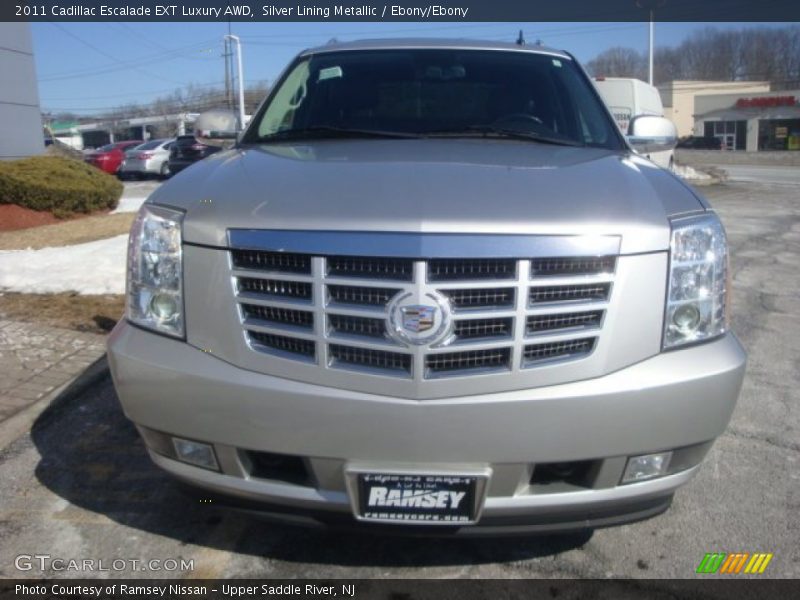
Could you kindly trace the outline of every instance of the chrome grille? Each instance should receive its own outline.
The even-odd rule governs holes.
[[[264,322],[310,329],[313,328],[313,313],[306,311],[297,310],[268,306],[245,304],[241,304],[245,319],[253,319]]]
[[[611,283],[604,283],[600,284],[561,285],[555,286],[543,286],[531,287],[529,293],[529,304],[535,304],[566,303],[571,302],[602,301],[607,301],[611,287]]]
[[[238,281],[238,288],[240,292],[273,297],[278,298],[285,298],[307,300],[311,299],[312,287],[310,283],[292,281],[269,279],[261,279],[244,277],[240,277]]]
[[[526,322],[526,335],[533,335],[560,330],[571,329],[586,329],[599,327],[603,315],[603,311],[589,311],[585,312],[539,315],[529,316]]]
[[[455,289],[441,290],[449,299],[456,311],[462,310],[495,309],[509,308],[514,306],[515,294],[514,288],[478,288],[476,289]]]
[[[327,258],[327,272],[329,276],[364,278],[381,280],[386,279],[391,280],[410,281],[413,267],[413,261],[405,259],[360,257],[348,257],[338,256]]]
[[[329,285],[327,287],[330,301],[334,303],[345,304],[366,305],[383,307],[396,295],[399,289],[391,288],[362,287],[358,286]]]
[[[309,255],[289,253],[246,250],[233,250],[232,255],[232,260],[235,268],[244,269],[253,269],[267,271],[288,272],[302,274],[311,274],[311,259]]]
[[[332,364],[349,365],[387,371],[397,371],[410,374],[411,370],[411,356],[407,354],[367,349],[335,344],[331,344],[328,349]]]
[[[436,259],[430,261],[428,265],[428,280],[433,281],[466,280],[483,280],[516,279],[516,267],[517,261],[512,259]]]
[[[458,352],[430,355],[426,359],[426,368],[432,374],[467,371],[484,370],[510,369],[511,348],[497,348],[492,349]]]
[[[308,358],[314,358],[315,354],[315,344],[311,341],[288,336],[278,335],[255,331],[248,331],[248,336],[251,340],[251,344],[257,349],[262,350],[276,350],[282,352],[299,355]]]
[[[524,349],[523,359],[526,364],[566,358],[570,357],[574,358],[587,355],[593,350],[597,338],[584,338],[584,339],[538,344],[526,345]]]
[[[390,376],[418,380],[512,373],[559,361],[578,360],[591,354],[602,339],[605,317],[611,302],[617,260],[613,256],[591,257],[498,259],[494,258],[455,258],[417,259],[272,252],[233,249],[231,254],[236,293],[243,327],[253,350],[307,363],[332,372],[345,370],[373,376]],[[429,304],[427,292],[451,308],[452,325],[435,343],[415,345],[396,339],[390,330],[408,326],[395,315],[389,324],[394,301]],[[409,312],[402,318],[417,319]]]
[[[616,257],[593,257],[589,258],[577,257],[565,257],[563,258],[550,258],[532,259],[531,264],[531,277],[590,275],[596,275],[615,272]]]
[[[455,321],[454,334],[457,340],[492,338],[510,338],[512,333],[513,318],[496,318],[494,319],[479,319],[459,320]]]
[[[376,338],[385,338],[386,332],[385,319],[381,319],[332,314],[328,318],[331,333],[361,336]]]

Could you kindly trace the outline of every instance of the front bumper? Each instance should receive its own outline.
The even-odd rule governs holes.
[[[113,378],[126,415],[140,427],[155,463],[185,482],[262,508],[265,512],[320,522],[319,512],[335,521],[352,521],[351,496],[347,483],[348,471],[357,470],[457,473],[490,472],[490,477],[480,522],[459,532],[536,532],[608,525],[650,517],[666,509],[673,492],[695,474],[699,462],[729,421],[742,382],[746,356],[733,334],[700,346],[664,353],[601,378],[528,390],[419,401],[318,386],[242,370],[185,343],[149,333],[121,321],[110,337],[108,347]],[[619,486],[628,456],[677,449],[681,458],[669,475],[649,481]],[[191,466],[170,458],[156,442],[164,433],[213,444],[221,472]],[[277,481],[249,470],[249,451],[295,456],[304,462],[309,476],[306,482]],[[581,482],[566,481],[536,484],[536,465],[573,461],[591,463],[592,476]]]
[[[193,165],[198,159],[196,160],[180,158],[172,158],[168,161],[170,172],[177,173]]]
[[[159,174],[160,172],[162,161],[154,159],[141,160],[137,159],[127,159],[120,165],[120,172],[125,173],[134,173]]]

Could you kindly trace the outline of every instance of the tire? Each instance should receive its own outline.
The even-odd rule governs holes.
[[[164,161],[161,166],[159,173],[159,177],[162,179],[166,179],[167,178],[171,175],[168,161]]]

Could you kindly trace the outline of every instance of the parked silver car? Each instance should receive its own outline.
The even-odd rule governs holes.
[[[170,175],[168,160],[169,162],[170,150],[175,140],[175,138],[150,140],[132,149],[128,150],[118,172],[119,178],[124,178],[152,176],[158,176],[165,178]]]
[[[746,355],[729,327],[730,275],[725,234],[717,214],[696,191],[638,154],[675,145],[675,126],[661,117],[637,117],[626,140],[582,69],[570,54],[537,46],[428,40],[335,43],[303,52],[291,63],[234,147],[204,160],[154,191],[138,215],[130,237],[127,313],[107,342],[112,374],[125,414],[136,424],[155,464],[210,496],[292,522],[449,534],[550,532],[612,525],[652,517],[667,509],[677,488],[689,481],[731,417],[743,378]],[[200,141],[217,142],[228,134],[200,120]]]

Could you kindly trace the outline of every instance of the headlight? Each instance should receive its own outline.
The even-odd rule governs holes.
[[[145,204],[140,210],[132,227],[128,245],[127,300],[126,316],[132,323],[176,337],[184,337],[184,308],[182,294],[182,227],[183,213],[171,209]]]
[[[716,215],[708,214],[703,216],[677,219],[672,222],[670,270],[664,330],[664,349],[706,340],[719,336],[727,330],[728,258],[726,236],[721,223]]]

